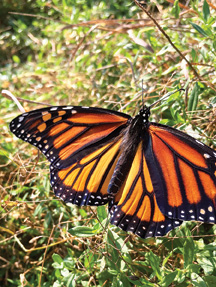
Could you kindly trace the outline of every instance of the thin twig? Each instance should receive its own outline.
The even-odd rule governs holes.
[[[138,6],[146,13],[149,18],[153,21],[156,26],[160,31],[166,38],[173,48],[178,52],[182,59],[184,59],[190,68],[193,72],[195,76],[199,79],[199,81],[207,83],[215,92],[216,90],[212,84],[207,81],[206,81],[198,74],[196,70],[193,66],[182,53],[174,44],[164,30],[155,19],[147,10],[140,2],[142,2],[143,1],[134,0],[134,1],[136,4]]]
[[[25,113],[25,110],[18,100],[10,91],[6,90],[2,90],[2,92],[1,92],[3,95],[4,96],[11,99],[15,102],[19,109],[21,113]]]
[[[25,113],[25,109],[22,106],[19,101],[24,102],[26,102],[36,104],[47,106],[54,106],[47,103],[43,103],[30,100],[24,99],[19,97],[15,97],[10,91],[6,90],[2,90],[2,92],[1,92],[3,96],[9,99],[12,99],[17,105],[19,109],[22,113]]]
[[[53,21],[61,23],[63,22],[56,19],[51,18],[39,15],[25,13],[15,12],[8,12],[9,14],[18,15],[24,16],[37,18],[38,19],[42,19],[46,20]]]

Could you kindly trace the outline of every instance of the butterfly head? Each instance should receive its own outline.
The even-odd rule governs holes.
[[[149,123],[148,122],[148,121],[150,114],[150,108],[144,105],[141,109],[138,114],[142,119],[143,124]]]

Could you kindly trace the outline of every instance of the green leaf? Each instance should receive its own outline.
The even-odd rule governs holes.
[[[119,270],[121,262],[120,259],[119,254],[121,251],[122,246],[122,242],[118,240],[119,236],[114,232],[109,229],[107,233],[107,251],[108,251],[110,256],[108,257],[106,257],[107,262],[110,266],[112,269]]]
[[[76,275],[77,274],[71,274],[67,276],[64,281],[66,282],[66,286],[69,287],[75,287],[76,285],[76,281],[74,279]]]
[[[100,221],[101,222],[105,219],[107,218],[107,214],[105,206],[98,206],[97,209],[97,214],[98,218]]]
[[[208,287],[208,286],[205,282],[198,274],[194,273],[191,274],[191,278],[193,285],[193,286],[198,287]]]
[[[63,269],[64,265],[63,260],[58,254],[54,254],[53,253],[52,258],[54,262],[52,265],[55,269]]]
[[[69,231],[70,234],[75,236],[82,237],[89,237],[93,236],[97,233],[96,230],[90,227],[84,226],[76,226],[78,227],[71,228]]]
[[[170,286],[171,282],[172,284],[175,278],[178,273],[177,269],[176,271],[172,272],[171,271],[168,275],[167,273],[160,282],[160,286],[166,287]]]
[[[128,280],[135,285],[132,286],[139,286],[144,287],[142,286],[149,287],[155,287],[158,286],[154,283],[148,282],[150,281],[143,278],[139,278],[141,279],[135,281],[133,280],[129,277]]]
[[[207,275],[211,275],[215,270],[216,263],[216,259],[213,257],[207,258],[209,257],[199,257],[201,258],[197,258],[197,261],[203,269],[205,274]]]
[[[180,9],[179,4],[179,0],[175,0],[173,7],[171,11],[172,15],[174,15],[177,20],[179,17]]]
[[[174,71],[177,70],[177,65],[174,65],[170,66],[167,70],[163,70],[165,71],[161,74],[164,75],[164,76],[168,74],[169,74]]]
[[[148,254],[148,258],[150,262],[150,264],[155,273],[155,274],[160,281],[162,278],[162,276],[159,264],[160,262],[160,258],[151,251]]]
[[[191,54],[193,62],[197,62],[198,60],[197,51],[193,48],[192,47]]]
[[[126,286],[130,286],[130,281],[128,280],[128,276],[127,276],[123,274],[122,275],[121,273],[119,282],[121,282],[121,285],[118,285],[124,287]]]
[[[20,62],[20,58],[18,56],[14,55],[13,56],[12,58],[15,63],[19,64]]]
[[[187,237],[183,246],[184,265],[184,268],[187,268],[188,266],[188,265],[192,264],[192,263],[194,259],[194,247],[195,249],[193,239],[189,237],[188,239]]]
[[[184,282],[186,278],[186,274],[184,270],[178,270],[178,274],[176,276],[176,280],[179,284],[180,283]],[[185,287],[185,284],[181,284],[183,285],[179,285],[183,287],[184,285]]]
[[[109,273],[116,276],[119,274],[119,271],[115,269],[111,269],[110,268]]]
[[[215,287],[216,285],[216,277],[214,276],[203,276],[204,281],[208,284],[208,287]]]
[[[200,26],[196,24],[191,22],[191,24],[195,30],[196,30],[202,35],[205,37],[208,37],[208,35]]]
[[[62,287],[62,284],[58,282],[54,282],[53,287]]]
[[[200,89],[198,85],[198,83],[196,83],[192,91],[188,101],[188,111],[195,111],[197,107],[198,103],[198,98],[200,93]]]
[[[6,151],[2,149],[2,151],[0,148],[0,155],[2,156],[9,157],[9,153]]]
[[[52,258],[54,261],[55,262],[60,264],[64,261],[63,260],[58,254],[54,254],[53,253]]]
[[[197,264],[191,263],[193,264],[190,264],[187,266],[187,270],[188,276],[193,273],[199,274],[198,273],[200,272],[200,268],[201,268],[199,264]],[[195,254],[197,253],[195,252],[194,252]]]
[[[67,269],[72,270],[76,267],[74,260],[72,258],[68,258],[70,259],[64,260],[64,265]]]
[[[205,21],[207,22],[207,21],[210,16],[210,11],[209,6],[206,0],[204,0],[203,7],[203,16]]]

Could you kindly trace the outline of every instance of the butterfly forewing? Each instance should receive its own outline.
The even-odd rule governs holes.
[[[90,108],[63,106],[42,109],[23,114],[13,120],[10,125],[11,131],[18,137],[36,146],[41,150],[51,163],[51,184],[56,195],[60,197],[66,202],[70,202],[79,205],[100,205],[108,202],[107,188],[120,152],[120,146],[122,139],[121,131],[127,126],[130,116],[120,113],[98,108]]]
[[[194,220],[212,223],[216,223],[216,152],[197,140],[177,130],[158,124],[151,124],[149,128],[149,132],[151,136],[151,146],[146,152],[146,156],[152,179],[155,190],[156,198],[157,202],[162,213],[170,218],[177,218],[183,220]]]
[[[10,129],[15,135],[23,140],[28,142],[37,147],[41,150],[52,164],[52,165],[60,168],[64,168],[68,167],[84,156],[92,152],[118,136],[123,128],[127,125],[127,122],[130,117],[121,113],[116,112],[112,113],[108,110],[96,108],[88,108],[63,106],[64,107],[55,107],[42,109],[23,114],[13,120],[10,125]]]

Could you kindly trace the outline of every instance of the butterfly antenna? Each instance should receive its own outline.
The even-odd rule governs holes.
[[[144,95],[143,82],[143,78],[141,82],[142,84],[142,108],[144,108]]]
[[[181,88],[173,92],[170,92],[164,95],[163,97],[159,99],[149,106],[149,108],[153,107],[154,106],[159,102],[160,102],[169,97],[177,92],[181,91],[185,91],[185,89]]]

